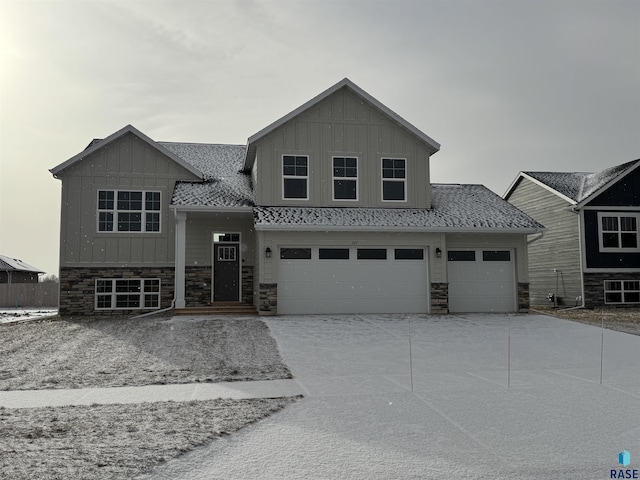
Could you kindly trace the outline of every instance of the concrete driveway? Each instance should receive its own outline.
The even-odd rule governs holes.
[[[640,337],[593,327],[536,315],[474,315],[455,316],[379,315],[277,317],[266,320],[285,359],[306,396],[290,407],[232,436],[218,440],[156,470],[150,478],[167,479],[352,479],[552,479],[557,478],[606,479],[613,468],[640,468]],[[631,465],[623,467],[617,463],[617,454],[624,449],[631,453]]]

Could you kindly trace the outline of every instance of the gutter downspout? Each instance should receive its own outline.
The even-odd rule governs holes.
[[[580,275],[581,291],[582,303],[579,308],[585,308],[585,300],[584,277],[583,249],[582,245],[583,243],[583,236],[582,232],[583,224],[583,216],[582,211],[578,209],[574,206],[570,210],[578,215],[578,244],[580,263]]]
[[[174,293],[174,297],[172,300],[170,307],[168,307],[164,309],[159,310],[155,310],[142,314],[132,317],[129,318],[132,319],[137,319],[149,316],[163,313],[174,309],[175,307],[175,291]]]

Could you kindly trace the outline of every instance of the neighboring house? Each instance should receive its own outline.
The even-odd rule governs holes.
[[[44,273],[44,272],[26,263],[21,260],[6,256],[0,254],[0,284],[36,283],[38,283],[39,275]]]
[[[227,302],[253,304],[260,314],[516,311],[528,309],[527,235],[541,231],[541,225],[481,185],[430,185],[429,161],[440,145],[351,82],[345,79],[249,138],[247,145],[230,145],[156,142],[130,125],[89,147],[50,171],[62,182],[60,277],[60,314],[88,314],[97,311],[123,311],[194,307]]]
[[[544,225],[546,229],[543,237],[532,242],[529,247],[529,267],[531,304],[549,304],[547,297],[550,293],[557,297],[555,301],[568,306],[583,305],[589,308],[604,306],[640,305],[640,159],[593,173],[529,172],[521,172],[504,195],[505,199]]]

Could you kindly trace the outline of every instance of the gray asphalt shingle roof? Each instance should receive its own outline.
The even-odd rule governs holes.
[[[432,189],[432,209],[374,208],[331,208],[281,207],[254,207],[254,216],[257,228],[306,228],[329,227],[346,228],[417,229],[506,230],[513,229],[534,231],[544,227],[482,185],[455,185],[433,184]],[[230,145],[157,142],[203,174],[204,182],[178,182],[173,193],[171,204],[180,207],[248,207],[255,206],[255,198],[249,174],[241,171],[247,147],[240,145]]]
[[[0,254],[0,271],[20,271],[31,272],[44,273],[43,271],[32,266],[21,260],[6,256]]]
[[[250,175],[241,171],[247,147],[240,145],[203,144],[189,143],[157,142],[161,145],[202,173],[205,182],[181,182],[177,183],[173,193],[171,204],[177,206],[226,207],[251,206],[255,204],[255,199]]]
[[[561,194],[569,198],[577,203],[581,202],[638,163],[640,160],[635,160],[626,163],[605,169],[599,172],[592,173],[586,172],[539,172],[529,171],[521,172],[546,185]]]
[[[433,230],[459,229],[464,230],[507,230],[514,229],[535,231],[544,227],[482,185],[452,185],[432,184],[432,209],[374,208],[254,207],[254,220],[257,229],[281,229],[338,227],[339,228],[363,228]]]

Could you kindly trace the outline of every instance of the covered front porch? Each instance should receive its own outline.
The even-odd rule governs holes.
[[[253,216],[251,207],[236,207],[238,208],[214,209],[175,208],[176,249],[175,258],[175,309],[217,307],[240,305],[253,305],[255,296],[254,288],[255,242]]]

